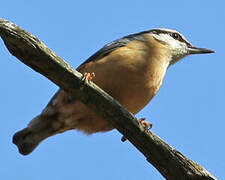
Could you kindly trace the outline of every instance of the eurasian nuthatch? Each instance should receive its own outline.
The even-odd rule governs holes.
[[[106,45],[83,63],[76,69],[82,73],[89,72],[94,73],[96,77],[92,81],[117,100],[128,110],[134,114],[138,113],[143,107],[145,107],[158,91],[168,68],[185,56],[192,54],[214,53],[214,51],[207,49],[195,47],[185,39],[183,35],[176,31],[168,29],[153,29],[148,31],[144,31],[139,33],[130,35],[114,41]],[[19,147],[19,152],[25,155],[30,153],[41,141],[48,137],[68,130],[75,129],[80,130],[88,134],[112,130],[114,127],[78,100],[74,99],[66,92],[60,89],[52,99],[42,113],[33,119],[26,128],[16,133],[13,138],[13,142]]]

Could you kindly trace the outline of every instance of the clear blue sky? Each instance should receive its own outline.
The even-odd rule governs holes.
[[[108,1],[90,1],[86,0],[80,1],[29,1],[22,0],[18,1],[2,1],[0,8],[0,17],[10,20],[36,36],[75,68],[106,43],[131,33],[158,27],[164,27],[180,30],[194,45],[216,50],[215,54],[189,56],[173,66],[168,71],[162,87],[156,97],[136,117],[146,117],[153,125],[153,131],[168,143],[193,160],[200,164],[218,178],[223,179],[225,170],[225,88],[225,67],[224,44],[225,20],[224,2],[220,0],[210,1],[198,1],[194,0],[184,1],[155,1],[147,0],[125,1],[118,0]],[[0,100],[1,119],[0,134],[0,179],[9,180],[16,179],[31,180],[39,180],[50,179],[59,180],[64,179],[69,180],[75,179],[84,180],[88,179],[109,180],[119,179],[124,180],[150,179],[159,180],[164,179],[129,142],[121,143],[121,134],[115,130],[108,133],[88,136],[76,131],[72,131],[52,137],[43,142],[31,155],[27,156],[20,155],[15,145],[11,142],[13,134],[27,125],[29,121],[41,111],[56,91],[58,87],[41,75],[28,68],[9,53],[1,40],[0,45],[0,73],[1,81]]]

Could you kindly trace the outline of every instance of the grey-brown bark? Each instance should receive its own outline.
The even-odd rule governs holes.
[[[0,19],[0,35],[9,51],[21,61],[36,71],[47,77],[49,79],[63,89],[72,94],[77,98],[95,111],[106,120],[113,124],[117,129],[120,132],[137,148],[141,151],[148,161],[168,180],[214,180],[217,178],[214,177],[202,167],[186,157],[166,143],[152,132],[150,131],[145,131],[136,118],[119,104],[118,102],[94,84],[92,82],[88,83],[83,83],[81,74],[75,70],[35,37],[14,24],[3,19]]]

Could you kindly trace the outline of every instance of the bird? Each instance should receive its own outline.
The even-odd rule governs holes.
[[[159,90],[162,84],[165,75],[168,68],[186,56],[196,54],[214,53],[215,51],[209,49],[193,46],[182,34],[175,30],[163,28],[157,28],[129,35],[108,43],[90,57],[76,69],[81,73],[86,74],[94,73],[96,77],[89,76],[92,81],[114,98],[129,111],[135,115],[149,103]],[[115,128],[112,125],[94,112],[81,102],[62,89],[59,89],[58,91],[39,115],[32,119],[26,128],[17,132],[13,137],[13,143],[18,146],[19,152],[23,155],[28,155],[45,139],[51,136],[70,130],[75,129],[83,132],[87,134],[91,134],[99,132],[106,132]]]

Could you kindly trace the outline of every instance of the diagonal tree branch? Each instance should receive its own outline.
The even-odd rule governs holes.
[[[119,104],[119,103],[93,83],[83,83],[82,79],[82,75],[65,62],[38,39],[34,36],[12,23],[3,19],[0,19],[0,35],[9,51],[21,61],[36,71],[42,74],[60,87],[73,95],[105,119],[114,125],[117,130],[123,134],[135,147],[141,151],[146,158],[166,179],[171,180],[217,180],[211,174],[198,164],[189,159],[167,144],[160,138],[150,131],[145,131],[136,118]]]

